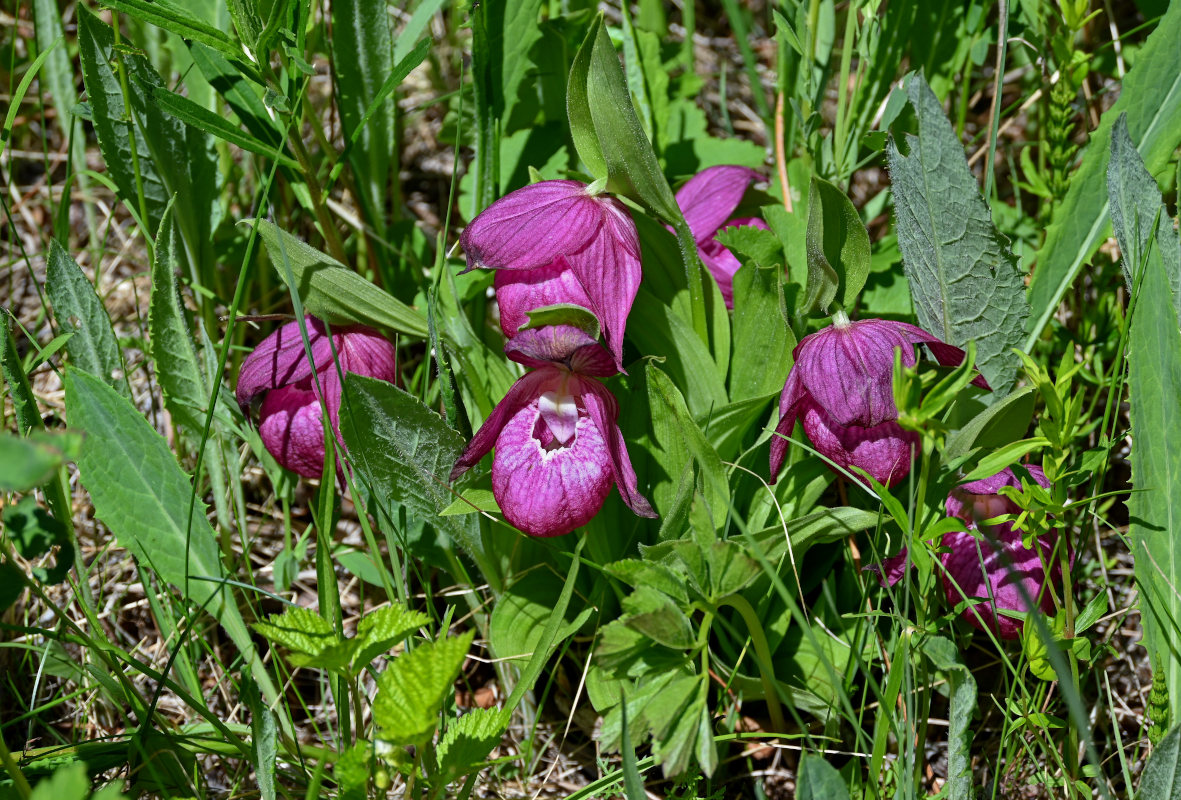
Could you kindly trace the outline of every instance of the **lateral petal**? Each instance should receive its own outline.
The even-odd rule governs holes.
[[[235,394],[240,405],[246,409],[260,393],[277,387],[291,385],[305,380],[311,376],[315,365],[308,362],[304,349],[298,320],[285,324],[266,337],[245,359],[239,371]],[[307,315],[306,322],[308,335],[314,361],[320,365],[325,354],[329,353],[325,329],[320,320]]]
[[[320,478],[323,472],[325,449],[320,405],[314,391],[286,386],[268,391],[260,409],[259,431],[263,444],[280,465],[306,478]]]
[[[676,194],[676,200],[696,240],[699,245],[712,238],[733,214],[751,184],[762,179],[761,175],[754,170],[742,166],[724,165],[707,168],[700,172],[684,184]]]
[[[638,516],[652,518],[658,516],[648,500],[638,491],[638,480],[631,462],[622,433],[617,424],[618,404],[611,392],[599,382],[592,379],[580,379],[574,376],[580,385],[579,392],[588,414],[607,445],[614,479],[624,503]]]

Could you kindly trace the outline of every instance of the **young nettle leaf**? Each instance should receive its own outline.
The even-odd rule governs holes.
[[[356,637],[341,637],[335,630],[331,622],[310,609],[292,607],[263,621],[254,623],[252,627],[271,642],[282,645],[292,651],[290,658],[293,665],[304,667],[313,667],[355,676],[360,674],[377,656],[387,652],[428,621],[423,613],[392,605],[367,614],[359,622]]]
[[[396,745],[421,745],[429,739],[438,722],[438,714],[454,691],[453,686],[475,635],[470,631],[462,635],[419,644],[411,651],[395,659],[378,680],[378,691],[372,707],[380,738]]]
[[[449,783],[477,769],[499,743],[511,719],[511,712],[507,709],[474,709],[458,719],[451,721],[436,747],[437,761],[441,776],[440,783]]]
[[[30,561],[39,558],[56,546],[60,548],[56,555],[56,565],[51,568],[34,567],[33,576],[42,583],[55,584],[63,581],[74,561],[74,550],[65,526],[40,506],[32,496],[26,496],[17,504],[6,507],[3,513],[4,531],[22,557]]]
[[[1023,278],[1006,238],[995,229],[990,212],[969,169],[961,144],[943,112],[942,106],[921,75],[912,75],[907,88],[918,122],[918,135],[905,135],[909,153],[904,156],[892,138],[887,152],[895,197],[898,239],[920,326],[948,344],[963,348],[970,339],[978,343],[978,367],[997,397],[1003,397],[1014,384],[1019,361],[1012,351],[1022,343],[1029,308]]]
[[[804,298],[800,306],[802,312],[826,314],[834,301],[844,308],[851,307],[866,281],[870,264],[870,246],[868,233],[852,202],[838,187],[814,176],[810,184],[806,235],[808,272]]]

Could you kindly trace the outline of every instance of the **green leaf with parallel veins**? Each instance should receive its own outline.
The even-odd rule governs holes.
[[[77,461],[83,485],[88,489],[98,518],[113,532],[119,544],[131,552],[140,562],[153,568],[162,580],[180,588],[188,601],[201,605],[222,623],[270,703],[277,702],[278,694],[250,639],[249,633],[229,590],[218,584],[225,577],[214,531],[207,520],[205,504],[197,497],[188,516],[193,489],[189,478],[181,469],[164,438],[150,426],[145,418],[126,400],[99,379],[72,368],[64,376],[68,425],[86,433]]]
[[[46,282],[48,294],[60,329],[73,334],[65,346],[73,364],[80,369],[101,379],[125,397],[131,397],[123,374],[123,365],[118,345],[107,313],[93,286],[74,260],[56,240],[51,240]]]
[[[903,156],[892,138],[887,149],[896,207],[898,239],[920,326],[949,344],[962,348],[970,340],[977,341],[977,366],[998,397],[1008,392],[1015,380],[1020,361],[1011,349],[1020,346],[1029,309],[1023,279],[1007,240],[997,230],[968,165],[961,145],[935,96],[920,75],[912,75],[907,89],[917,117],[918,136],[906,134],[909,155]]]
[[[787,322],[781,279],[782,267],[761,268],[747,263],[733,277],[734,308],[733,317],[733,354],[729,384],[731,401],[737,402],[780,392],[793,362],[792,352],[797,342]]]
[[[870,263],[870,246],[868,233],[851,201],[844,192],[832,184],[814,176],[810,182],[806,240],[808,271],[805,293],[800,309],[805,312],[827,314],[834,300],[845,308],[851,308],[867,279]]]
[[[421,745],[429,739],[437,724],[439,712],[454,690],[453,686],[473,640],[474,632],[470,631],[462,635],[419,644],[412,650],[393,660],[377,681],[378,690],[373,705],[373,717],[378,729],[378,737],[397,745]]]
[[[1133,492],[1129,498],[1130,534],[1146,642],[1149,651],[1160,654],[1160,666],[1166,677],[1170,720],[1181,719],[1181,672],[1181,663],[1171,649],[1181,636],[1181,599],[1176,592],[1181,583],[1181,403],[1181,338],[1167,280],[1160,262],[1149,260],[1137,297],[1128,343],[1130,412],[1133,440],[1131,459]]]
[[[801,759],[797,789],[797,800],[848,800],[849,795],[848,789],[839,772],[820,755],[805,752]]]
[[[497,659],[512,659],[524,663],[533,655],[542,638],[546,624],[552,616],[563,589],[563,580],[551,571],[542,569],[527,574],[510,584],[497,601],[489,622],[489,643]],[[553,647],[575,634],[590,616],[590,608],[568,608],[558,630]]]
[[[290,266],[297,286],[292,287],[299,295],[307,312],[330,324],[361,324],[388,329],[423,339],[428,337],[428,326],[424,316],[387,293],[360,275],[266,220],[257,220],[258,232],[266,244],[271,261],[281,279],[285,281],[286,265]],[[243,220],[241,224],[251,224],[256,220]]]
[[[1157,182],[1147,170],[1128,133],[1127,116],[1126,112],[1118,117],[1112,132],[1111,153],[1107,185],[1112,223],[1121,251],[1121,266],[1129,292],[1134,291],[1135,273],[1146,258],[1157,260],[1163,266],[1181,321],[1181,242],[1163,201]]]
[[[474,709],[458,719],[451,722],[437,745],[436,752],[439,769],[442,774],[442,782],[447,783],[462,777],[477,768],[499,743],[511,719],[511,713],[506,709]]]
[[[1150,174],[1160,174],[1168,165],[1181,139],[1181,4],[1172,2],[1137,54],[1136,61],[1123,79],[1116,103],[1104,113],[1061,202],[1057,204],[1038,257],[1030,289],[1032,311],[1025,348],[1029,353],[1056,311],[1061,300],[1082,269],[1109,234],[1108,198],[1103,186],[1110,156],[1109,141],[1114,123],[1126,111],[1129,135]]]

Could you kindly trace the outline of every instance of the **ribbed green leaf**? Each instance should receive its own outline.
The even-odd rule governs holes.
[[[1166,167],[1181,139],[1181,3],[1172,3],[1136,56],[1136,61],[1121,83],[1119,98],[1103,116],[1091,138],[1080,165],[1071,177],[1066,195],[1056,207],[1039,254],[1030,289],[1031,314],[1025,350],[1030,352],[1080,270],[1110,233],[1107,194],[1103,186],[1110,156],[1110,139],[1114,122],[1126,111],[1129,138],[1139,152],[1150,174],[1158,174]]]
[[[918,135],[906,135],[909,155],[903,156],[892,138],[887,149],[896,207],[898,239],[920,326],[947,342],[962,348],[970,340],[977,341],[977,365],[997,396],[1005,394],[1014,383],[1020,361],[1011,350],[1021,344],[1028,307],[1023,280],[1006,239],[997,231],[966,160],[963,149],[933,92],[919,74],[909,80],[908,94],[917,116]]]
[[[1131,457],[1133,492],[1128,500],[1131,542],[1147,649],[1161,660],[1154,668],[1165,672],[1171,720],[1181,720],[1181,662],[1175,654],[1175,643],[1181,639],[1181,526],[1181,402],[1181,333],[1167,280],[1159,261],[1149,261],[1136,302],[1128,343],[1130,413],[1133,441]]]
[[[358,624],[355,640],[358,646],[354,661],[354,673],[358,674],[377,657],[388,652],[395,646],[429,621],[428,616],[422,612],[408,609],[400,605],[394,604],[366,614]]]
[[[225,118],[161,86],[146,87],[151,101],[161,109],[185,123],[206,132],[243,149],[275,160],[287,167],[298,167],[298,163],[293,159],[281,153],[277,153],[275,148],[241,130]]]
[[[436,750],[438,765],[444,782],[450,782],[474,770],[484,760],[498,744],[511,719],[511,713],[504,709],[474,709],[450,724],[438,743]]]
[[[1144,769],[1136,795],[1136,800],[1169,800],[1181,796],[1181,727],[1174,727],[1154,749]]]
[[[47,289],[59,329],[73,334],[65,345],[72,363],[81,370],[98,377],[126,397],[130,397],[128,385],[123,373],[123,364],[119,348],[107,313],[93,286],[74,260],[57,241],[53,240],[50,244],[47,271]]]
[[[150,23],[178,35],[183,39],[199,42],[217,50],[229,58],[244,62],[245,56],[241,47],[226,33],[204,21],[191,15],[184,9],[164,0],[103,0],[103,4],[129,15],[141,21]]]
[[[922,641],[922,649],[936,669],[943,671],[947,677],[949,692],[948,773],[946,786],[949,800],[971,800],[975,783],[971,769],[972,717],[977,705],[977,685],[972,673],[965,665],[955,645],[951,640],[938,636],[929,636]]]
[[[800,307],[802,311],[826,314],[834,300],[843,308],[851,308],[866,281],[870,264],[870,246],[868,233],[852,202],[844,192],[829,182],[813,176],[809,190],[808,215],[806,239],[808,271],[805,295]]]
[[[730,400],[737,402],[781,391],[792,363],[792,351],[797,343],[786,318],[781,280],[782,264],[765,268],[746,263],[734,276],[733,349],[729,385]]]
[[[220,621],[270,702],[277,702],[278,694],[254,648],[247,627],[228,589],[220,588],[218,581],[225,577],[214,531],[205,516],[205,504],[198,498],[192,505],[192,516],[188,514],[193,491],[189,478],[181,469],[164,438],[151,427],[143,416],[126,400],[99,379],[72,368],[65,373],[67,423],[86,434],[77,462],[83,484],[88,489],[98,518],[114,533],[120,545],[130,551],[141,563],[154,569],[162,580],[179,588],[188,600],[202,606]]]
[[[290,266],[296,285],[293,289],[298,293],[307,312],[330,324],[361,324],[388,329],[423,339],[428,336],[428,327],[424,316],[382,290],[360,275],[266,220],[257,220],[259,234],[267,246],[268,254],[280,278],[285,280],[286,266]],[[241,224],[251,224],[256,220],[243,220]]]
[[[421,745],[429,739],[437,724],[439,711],[454,690],[453,686],[474,637],[474,630],[456,637],[448,637],[435,642],[420,643],[412,650],[396,658],[378,679],[378,690],[373,705],[373,716],[380,738],[401,745]]]

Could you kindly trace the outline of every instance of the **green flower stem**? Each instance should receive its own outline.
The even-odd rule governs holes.
[[[787,730],[772,670],[771,654],[761,621],[749,601],[741,595],[735,594],[726,597],[719,601],[719,605],[728,605],[735,609],[742,617],[750,634],[758,664],[768,710],[775,732],[784,734]]]
[[[703,271],[693,234],[683,216],[679,214],[673,225],[685,265],[690,299],[692,328],[704,344],[709,348],[710,342],[706,314],[704,293]]]
[[[12,779],[18,794],[22,800],[26,800],[32,795],[32,789],[4,742],[0,736],[0,763]]]

